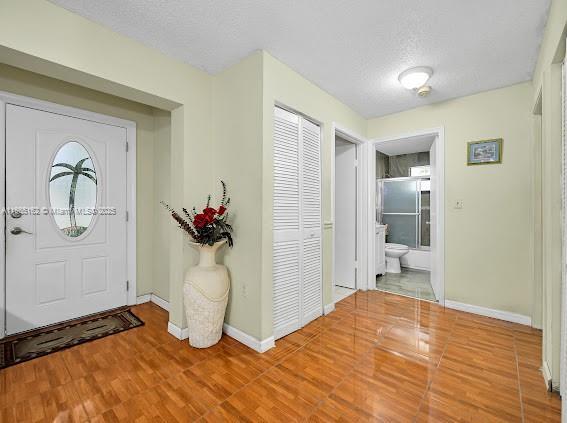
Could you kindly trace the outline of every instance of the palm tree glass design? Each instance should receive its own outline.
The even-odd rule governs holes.
[[[54,219],[59,229],[67,236],[73,238],[80,236],[87,230],[92,221],[97,198],[97,177],[93,161],[88,152],[83,145],[75,141],[70,141],[63,145],[56,154],[52,164],[49,185],[50,204],[53,210]]]

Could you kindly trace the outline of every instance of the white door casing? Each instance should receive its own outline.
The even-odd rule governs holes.
[[[126,210],[130,199],[127,172],[127,132],[125,128],[7,103],[5,107],[6,155],[6,210],[25,207],[42,213],[25,213],[19,218],[6,214],[5,282],[6,286],[6,333],[11,334],[128,304],[127,283],[128,275]],[[96,171],[97,210],[104,209],[107,214],[115,207],[116,215],[95,215],[82,235],[75,237],[66,236],[57,225],[50,202],[49,182],[55,157],[60,148],[70,142],[78,143],[86,150]],[[16,226],[30,233],[11,234]]]
[[[562,421],[567,421],[567,46],[562,68],[562,163],[562,192],[563,244],[561,304],[560,367],[560,375],[559,388],[562,400]]]
[[[430,151],[430,167],[431,171],[430,180],[431,185],[430,196],[430,251],[431,255],[430,264],[430,281],[436,298],[440,300],[443,296],[442,277],[441,272],[443,271],[439,267],[439,260],[435,259],[440,252],[439,248],[440,244],[443,240],[439,238],[439,233],[438,229],[440,208],[444,206],[439,201],[439,193],[437,187],[439,187],[439,172],[437,152],[439,134],[432,145]]]
[[[439,127],[410,133],[370,140],[367,145],[370,151],[367,157],[367,179],[368,183],[367,192],[367,224],[369,228],[375,224],[376,214],[376,166],[375,159],[376,145],[382,143],[390,143],[394,141],[425,135],[435,135],[434,145],[429,154],[434,154],[432,161],[435,166],[435,174],[432,180],[432,190],[437,191],[433,195],[435,203],[433,206],[436,217],[433,224],[435,233],[431,235],[436,245],[431,257],[432,275],[432,283],[438,302],[443,305],[445,304],[444,291],[444,283],[445,269],[444,260],[445,254],[444,246],[445,242],[444,227],[445,198],[444,191],[445,182],[444,171],[444,127]],[[373,257],[376,251],[375,244],[375,237],[369,238],[367,246],[369,257]],[[375,262],[370,260],[368,268],[368,280],[375,278]]]
[[[369,254],[369,240],[374,238],[375,225],[368,226],[368,213],[372,212],[368,206],[368,183],[367,177],[368,156],[372,146],[366,139],[355,132],[334,122],[332,126],[332,140],[338,137],[351,143],[355,146],[357,163],[356,170],[356,202],[357,206],[356,215],[356,289],[364,291],[371,288],[368,283],[375,281],[375,277],[369,277],[370,266],[374,271],[374,259]],[[332,257],[335,258],[336,244],[336,210],[335,206],[336,188],[335,155],[335,143],[331,142],[331,220],[323,223],[326,228],[331,229],[332,239]],[[332,287],[336,286],[336,263],[333,259],[331,267],[331,281]]]
[[[346,141],[335,142],[335,215],[334,219],[335,231],[335,247],[334,251],[335,269],[335,285],[355,289],[356,283],[357,211],[357,179],[356,156],[356,145]]]
[[[322,314],[321,207],[320,144],[320,128],[306,119],[276,106],[274,112],[274,155],[273,240],[273,328],[275,340],[300,328]]]

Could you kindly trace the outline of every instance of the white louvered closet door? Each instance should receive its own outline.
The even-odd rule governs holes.
[[[302,259],[302,326],[322,315],[322,263],[321,256],[322,252],[321,223],[321,192],[320,127],[303,118],[301,122],[300,142],[301,150],[301,195],[302,207],[301,211],[302,223],[302,240],[303,244]]]
[[[273,249],[273,313],[274,337],[278,339],[296,330],[322,314],[321,224],[321,203],[320,128],[307,120],[283,109],[276,107],[274,114],[274,160]]]
[[[301,252],[300,219],[300,169],[299,146],[299,131],[300,121],[298,116],[276,107],[274,115],[274,157],[273,252],[273,315],[274,335],[276,339],[295,331],[301,327],[300,312],[300,256]]]

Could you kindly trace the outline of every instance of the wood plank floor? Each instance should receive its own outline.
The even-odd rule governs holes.
[[[558,395],[547,393],[538,368],[541,362],[541,332],[527,327],[446,309],[437,305],[380,292],[373,291],[353,295],[340,302],[335,311],[276,343],[277,347],[264,354],[258,354],[228,337],[212,348],[205,350],[191,349],[185,341],[178,341],[166,332],[167,313],[150,303],[134,307],[134,312],[146,322],[145,326],[79,346],[0,371],[0,418],[2,422],[75,421],[184,422],[197,420],[210,422],[227,421],[389,421],[560,422],[560,400]]]

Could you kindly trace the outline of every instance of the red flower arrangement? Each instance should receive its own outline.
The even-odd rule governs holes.
[[[202,212],[199,214],[194,206],[190,213],[185,207],[182,210],[185,216],[184,218],[165,202],[161,202],[171,214],[174,220],[179,224],[180,228],[189,234],[194,241],[204,245],[212,245],[221,240],[227,239],[229,247],[233,247],[232,231],[232,227],[228,222],[228,214],[227,210],[230,203],[230,199],[227,195],[227,191],[225,182],[221,180],[222,190],[222,198],[220,206],[216,209],[210,206],[211,198],[209,194],[206,205]]]

